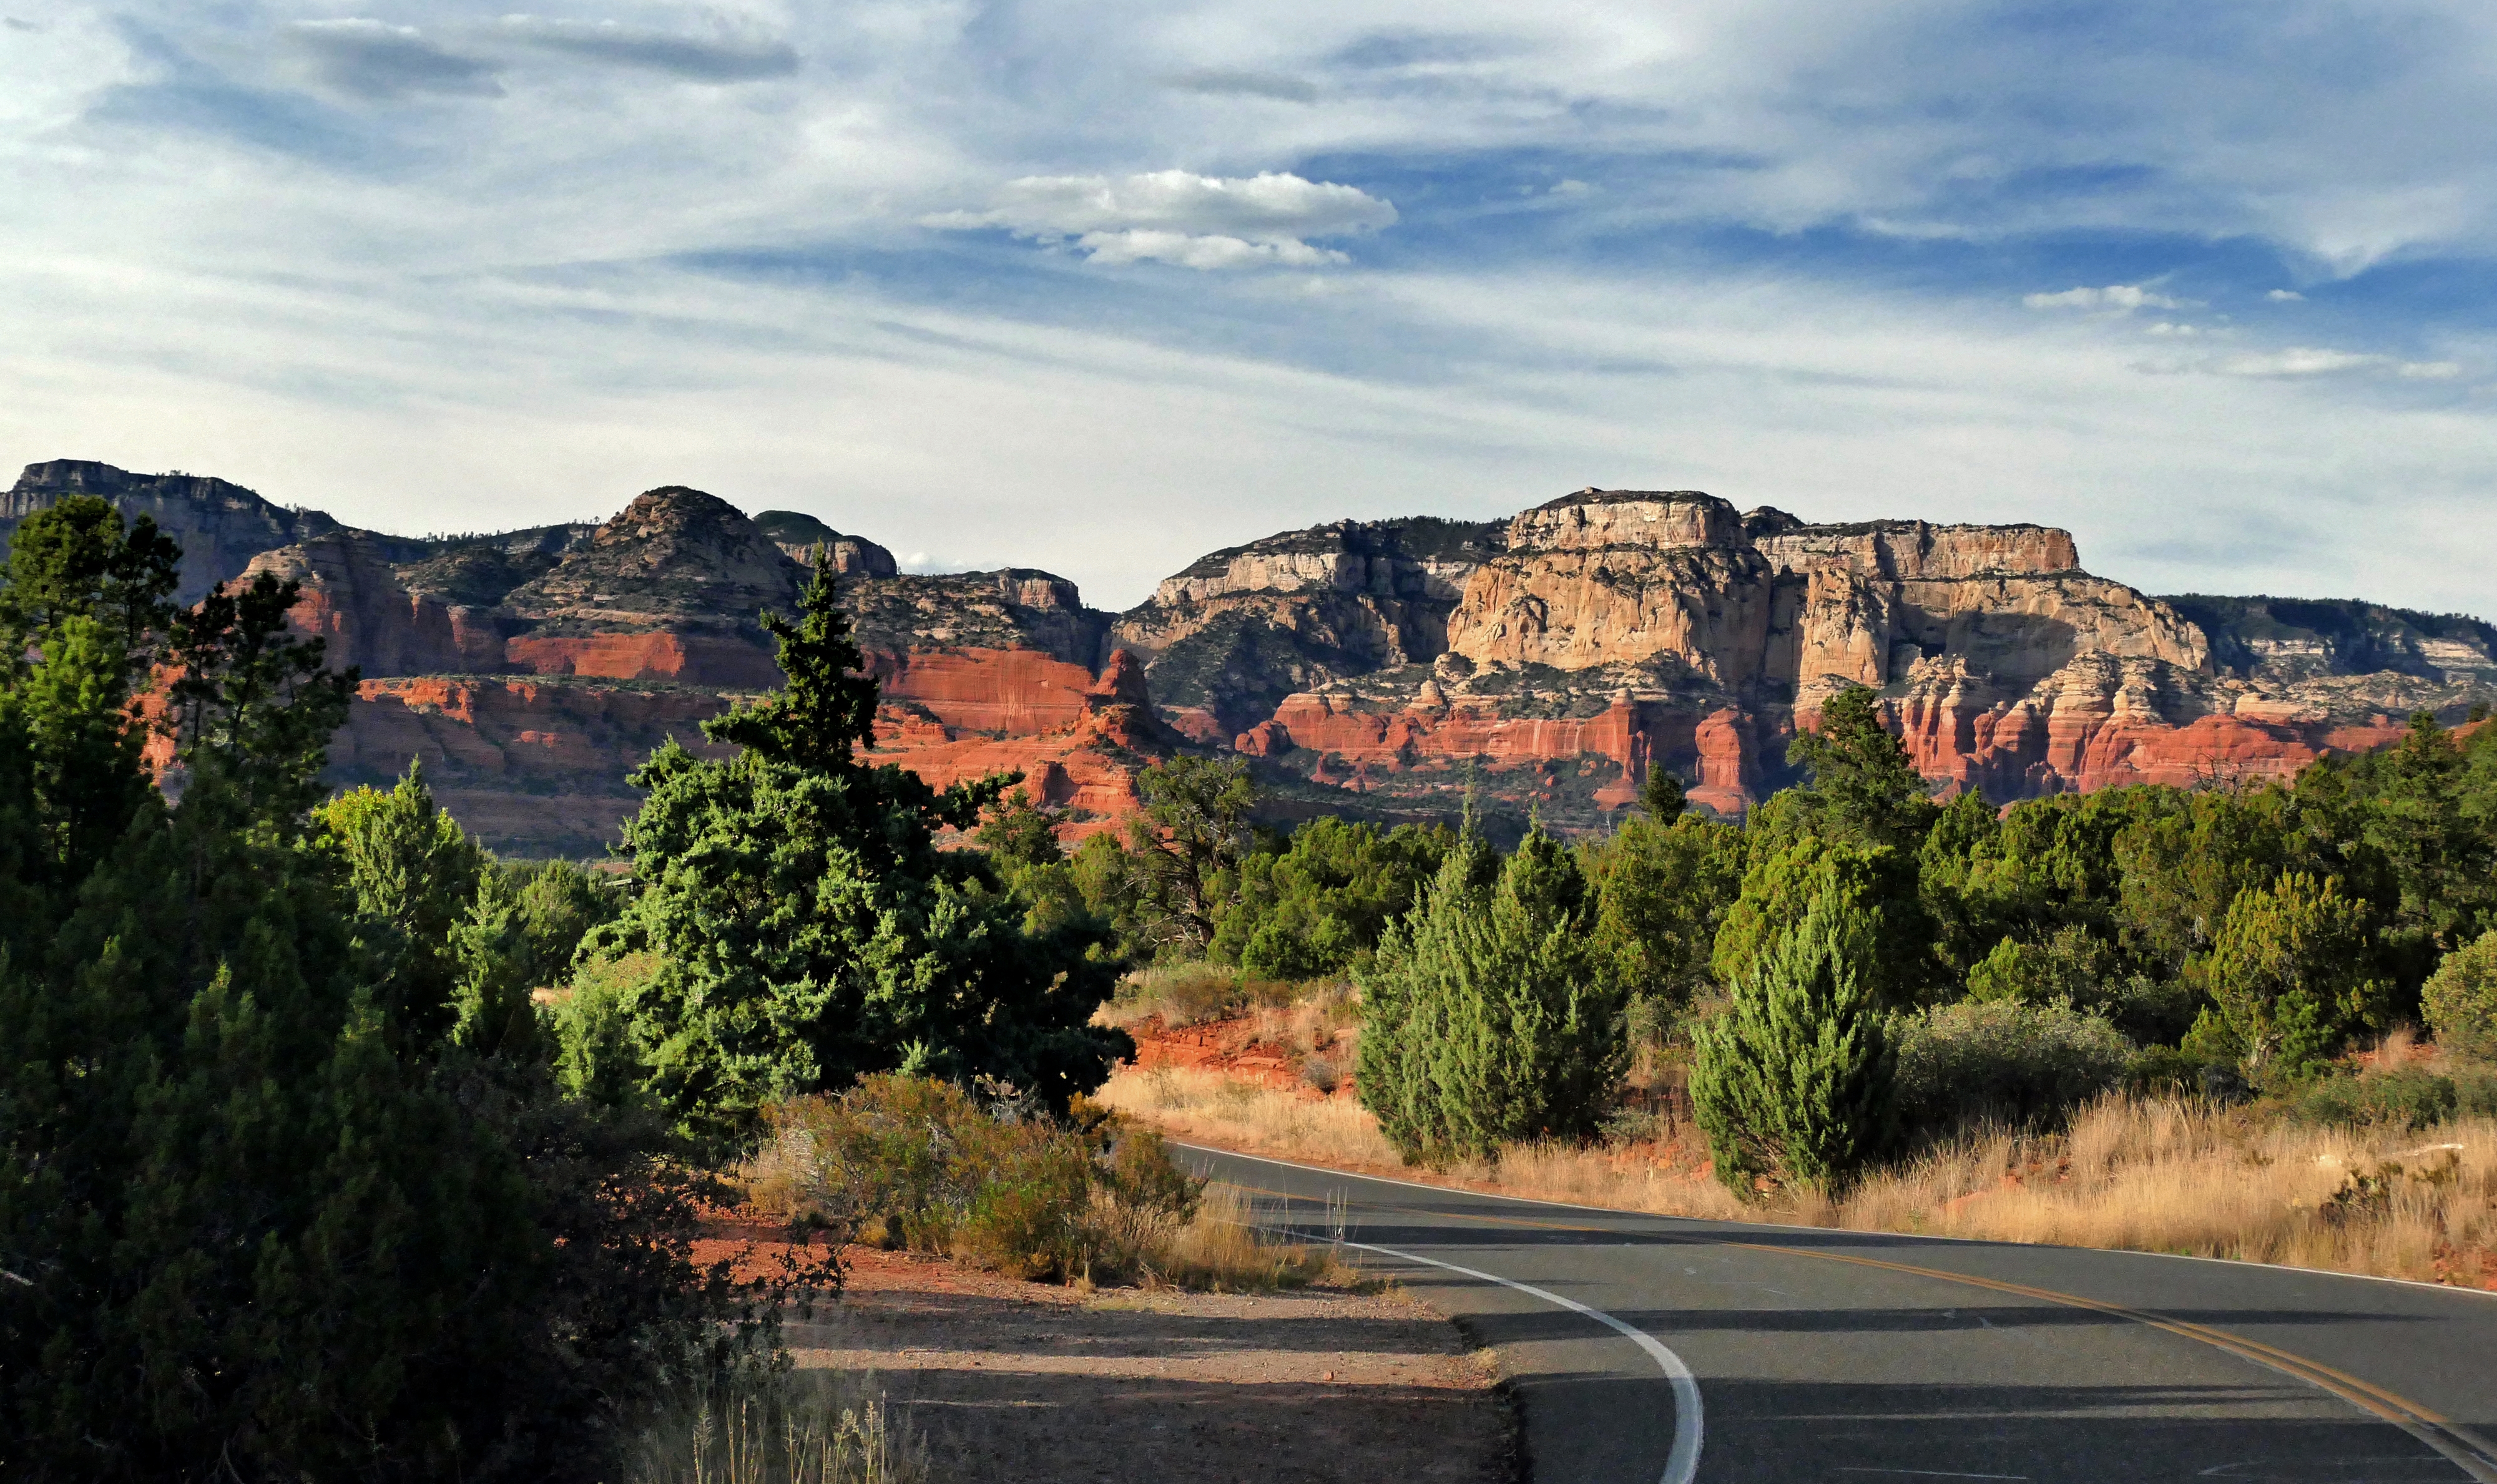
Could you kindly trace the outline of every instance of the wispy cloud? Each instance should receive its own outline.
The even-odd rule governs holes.
[[[309,59],[321,80],[336,91],[370,98],[391,99],[422,94],[460,96],[500,96],[503,91],[494,62],[443,46],[413,28],[363,16],[292,22],[283,32],[290,44]]]
[[[1166,78],[1166,85],[1185,91],[1216,96],[1244,96],[1302,104],[1314,103],[1320,95],[1315,85],[1304,78],[1272,73],[1229,69],[1208,68],[1191,70]]]
[[[1021,237],[1050,241],[1070,240],[1095,262],[1118,264],[1155,260],[1202,269],[1263,267],[1312,268],[1349,261],[1346,253],[1312,246],[1306,238],[1348,236],[1386,227],[1398,220],[1394,205],[1352,186],[1271,172],[1245,178],[1205,176],[1175,170],[1123,176],[1031,176],[1009,181],[987,209],[940,213],[924,219],[927,225],[946,229],[1003,228]]]
[[[515,15],[501,18],[493,34],[512,43],[587,61],[641,68],[703,81],[729,82],[786,76],[798,70],[799,52],[785,40],[766,35],[697,36],[608,21],[587,21]]]
[[[2175,309],[2193,306],[2191,302],[2149,290],[2137,285],[2111,285],[2103,287],[2075,287],[2065,291],[2030,293],[2021,301],[2032,310],[2097,309],[2127,313],[2140,308]]]

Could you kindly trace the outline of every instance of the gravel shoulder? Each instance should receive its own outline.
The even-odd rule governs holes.
[[[1199,1484],[1253,1478],[1267,1484],[1394,1480],[1504,1484],[1515,1477],[1514,1421],[1487,1354],[1469,1352],[1449,1321],[1405,1294],[1318,1289],[1269,1295],[1196,1294],[1163,1289],[1078,1289],[1017,1281],[926,1259],[853,1247],[847,1292],[810,1323],[792,1325],[787,1338],[799,1368],[844,1371],[886,1398],[896,1420],[925,1436],[935,1478],[1021,1484]]]

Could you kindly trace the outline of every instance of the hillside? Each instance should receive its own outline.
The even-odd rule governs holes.
[[[1927,777],[2002,800],[2129,782],[2286,775],[2323,751],[2381,745],[2417,708],[2457,718],[2497,698],[2497,628],[2356,601],[2147,595],[2084,571],[2069,533],[2037,525],[1821,524],[1689,491],[1580,490],[1501,521],[1337,521],[1209,553],[1122,616],[1088,608],[1071,582],[1030,568],[926,577],[901,573],[885,548],[793,511],[750,517],[704,491],[669,486],[636,496],[614,521],[478,536],[409,538],[359,530],[218,480],[61,460],[33,465],[0,502],[0,533],[61,493],[88,490],[153,517],[185,543],[184,596],[260,569],[303,582],[297,620],[364,675],[360,699],[332,756],[339,780],[379,780],[420,756],[450,806],[498,850],[592,853],[636,804],[622,776],[668,735],[697,744],[699,721],[777,678],[757,614],[789,608],[815,550],[826,550],[885,695],[878,753],[939,783],[1012,768],[1080,834],[1133,810],[1135,772],[1177,747],[1248,756],[1271,784],[1279,810],[1443,816],[1471,782],[1490,805],[1582,829],[1628,804],[1648,768],[1671,768],[1708,807],[1735,812],[1783,782],[1786,742],[1842,685],[1874,685]]]

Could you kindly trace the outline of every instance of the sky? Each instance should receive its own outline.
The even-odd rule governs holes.
[[[1116,610],[1207,551],[1342,517],[1502,517],[1581,488],[1692,489],[1821,521],[2034,521],[2071,528],[2089,569],[2150,590],[2349,596],[2497,619],[2497,17],[2487,1],[1707,0],[1596,7],[1452,0],[1425,9],[1368,0],[871,0],[827,5],[193,0],[104,6],[0,0],[0,462],[70,458],[216,475],[378,530],[462,531],[608,517],[644,488],[692,484],[747,509],[795,508],[889,546],[915,570],[1045,567]]]

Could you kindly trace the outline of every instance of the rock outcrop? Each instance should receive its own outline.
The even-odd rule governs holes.
[[[1249,757],[1287,812],[1345,809],[1402,817],[1450,813],[1467,791],[1567,830],[1629,805],[1649,769],[1672,769],[1701,805],[1735,813],[1786,781],[1786,745],[1840,687],[1871,685],[1926,777],[1998,801],[2115,784],[2287,776],[2323,752],[2380,746],[2419,708],[2456,718],[2497,698],[2497,630],[2476,619],[2352,603],[2200,596],[2159,599],[2083,571],[2070,534],[2036,525],[1817,524],[1688,491],[1582,490],[1501,521],[1340,521],[1211,553],[1118,616],[1086,607],[1072,583],[1036,570],[904,575],[885,548],[789,511],[751,520],[716,497],[676,486],[645,492],[612,521],[450,539],[362,532],[218,481],[66,461],[32,466],[0,506],[0,534],[60,493],[89,489],[154,517],[186,545],[184,594],[259,570],[301,583],[296,620],[364,679],[333,755],[340,779],[381,781],[421,756],[445,802],[499,850],[586,852],[612,837],[636,802],[623,776],[668,736],[702,749],[700,722],[779,678],[758,614],[789,610],[821,550],[882,695],[873,754],[942,785],[1009,771],[1079,833],[1110,827],[1138,806],[1135,775],[1154,758],[1187,748]]]
[[[181,545],[179,600],[196,603],[215,584],[235,579],[260,553],[338,530],[339,523],[320,512],[279,507],[248,489],[218,479],[183,474],[134,475],[106,464],[86,460],[59,459],[27,465],[14,487],[0,498],[0,550],[22,518],[69,494],[93,494],[114,502],[131,520],[144,514]]]
[[[756,526],[793,559],[810,567],[818,548],[829,553],[829,567],[842,576],[890,578],[899,574],[898,565],[890,551],[865,538],[839,533],[813,517],[790,511],[764,511],[754,518]]]

